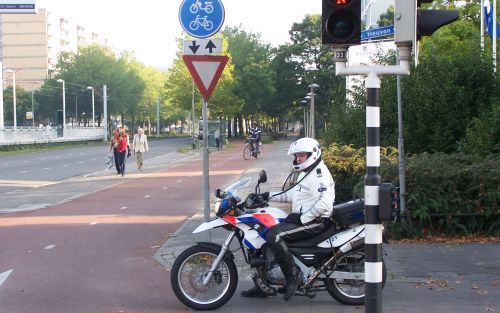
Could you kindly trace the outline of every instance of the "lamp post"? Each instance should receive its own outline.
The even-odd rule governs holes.
[[[86,88],[92,91],[92,128],[96,127],[95,126],[95,115],[94,106],[95,108],[94,103],[95,105],[94,98],[94,87],[90,86],[89,86]]]
[[[13,127],[15,132],[17,129],[17,112],[16,105],[17,107],[16,100],[17,102],[16,91],[16,71],[13,69],[7,69],[7,72],[12,73],[13,89]]]
[[[308,86],[311,88],[311,92],[307,95],[310,95],[311,99],[311,111],[310,115],[311,123],[310,121],[311,129],[311,138],[315,138],[315,110],[314,101],[315,97],[314,90],[315,88],[319,88],[319,85],[314,83]]]
[[[301,103],[303,107],[304,123],[304,136],[307,137],[308,137],[308,127],[306,111],[308,101],[304,100],[302,100]]]
[[[63,109],[62,126],[63,132],[62,134],[64,138],[65,134],[65,103],[65,81],[62,79],[58,79],[57,82],[62,83],[62,94],[63,100],[62,98],[63,105]]]
[[[307,121],[307,126],[308,124],[307,131],[307,137],[311,137],[312,139],[312,128],[311,121],[312,107],[310,104],[308,108]],[[311,103],[311,101],[312,97],[308,94],[303,98],[309,103]]]

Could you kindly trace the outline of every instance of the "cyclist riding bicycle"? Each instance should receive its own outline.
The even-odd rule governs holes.
[[[261,139],[261,129],[258,127],[256,122],[253,122],[252,126],[249,131],[249,137],[251,140],[249,141],[252,151],[252,155],[256,158],[258,157]],[[254,147],[254,143],[255,141],[255,145]]]

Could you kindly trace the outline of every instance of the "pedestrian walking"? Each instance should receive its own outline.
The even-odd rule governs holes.
[[[220,132],[218,128],[217,128],[214,135],[215,139],[215,142],[217,150],[219,151],[221,147],[220,134]]]
[[[111,138],[109,148],[109,153],[112,153],[114,161],[115,169],[116,167],[117,174],[121,174],[119,159],[118,144],[119,129],[114,129]]]
[[[126,158],[130,156],[130,152],[129,139],[128,135],[126,133],[125,127],[121,127],[119,131],[119,134],[117,138],[118,148],[119,170],[123,178],[125,171]]]
[[[132,146],[132,149],[134,153],[136,159],[137,167],[140,171],[142,171],[144,159],[144,153],[148,152],[149,148],[148,147],[147,137],[144,133],[144,131],[142,128],[138,128],[138,133],[134,135]]]

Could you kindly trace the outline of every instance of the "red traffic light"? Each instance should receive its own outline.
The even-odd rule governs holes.
[[[329,44],[356,45],[360,44],[361,28],[361,0],[323,0],[322,7],[322,44]]]

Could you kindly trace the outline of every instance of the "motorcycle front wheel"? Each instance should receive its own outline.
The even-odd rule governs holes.
[[[327,278],[325,282],[327,290],[334,299],[343,304],[350,305],[361,305],[365,303],[365,284],[364,280],[346,279],[339,279]],[[340,257],[331,269],[333,271],[356,272],[364,272],[365,255],[364,250],[358,250],[356,251],[352,251]],[[387,272],[384,260],[382,260],[382,288],[385,287],[387,276]]]
[[[216,258],[219,253],[218,250],[203,246],[195,245],[182,252],[176,259],[172,267],[171,276],[171,285],[174,292],[178,299],[187,306],[196,310],[213,310],[225,304],[233,295],[237,286],[238,276],[236,265],[232,259],[225,258],[216,269],[208,283],[204,286],[203,281]]]

